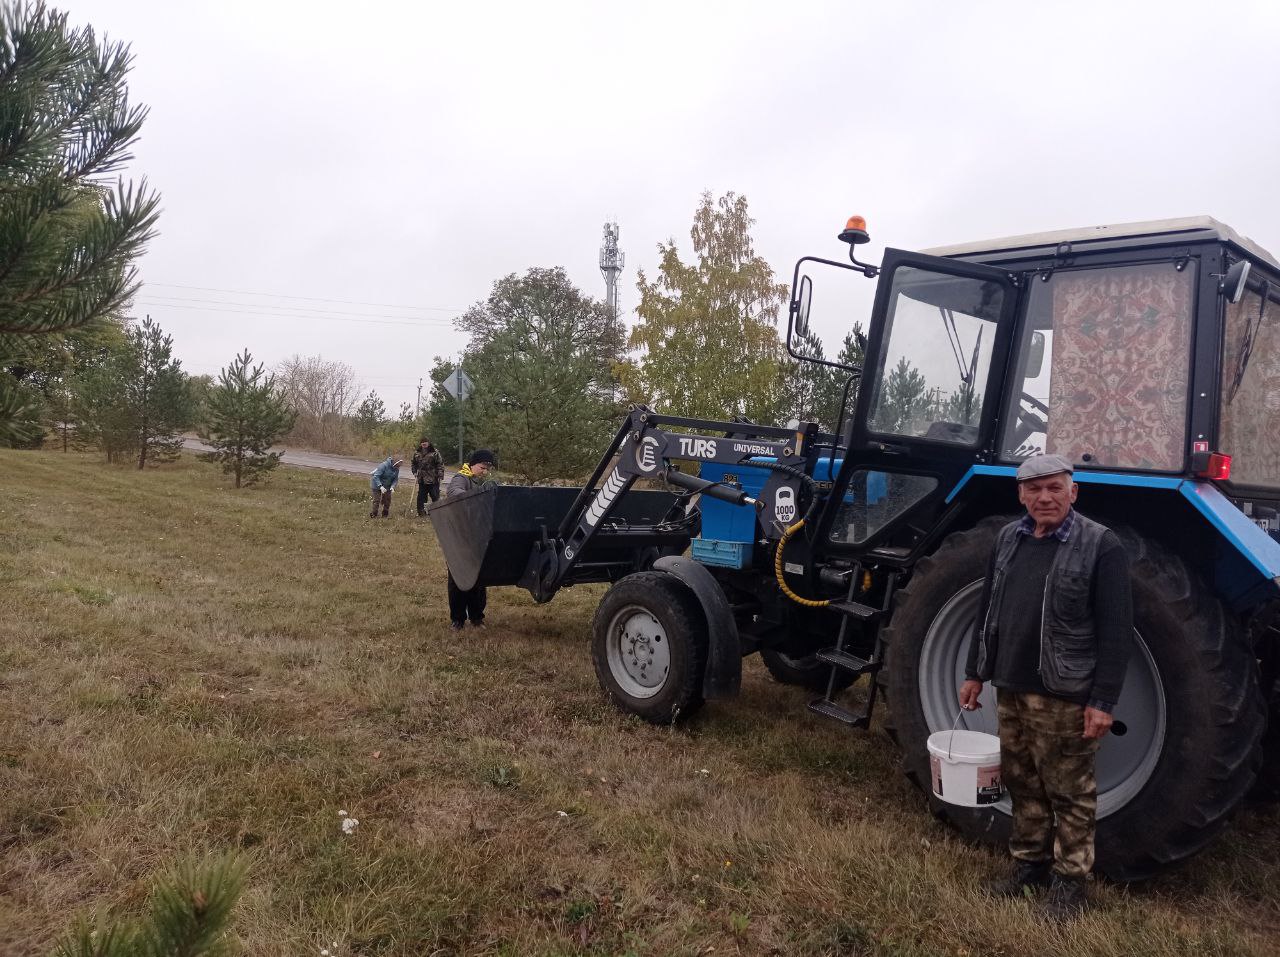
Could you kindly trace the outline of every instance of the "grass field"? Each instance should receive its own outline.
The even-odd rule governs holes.
[[[587,633],[599,588],[570,589],[543,607],[513,589],[491,590],[489,629],[456,634],[447,629],[443,564],[429,525],[412,518],[408,490],[398,493],[392,520],[369,522],[363,479],[285,468],[263,488],[237,492],[211,467],[188,460],[146,473],[106,467],[90,456],[0,451],[0,955],[44,955],[77,915],[137,913],[156,874],[185,857],[237,849],[250,868],[234,927],[245,955],[315,955],[336,940],[338,955],[1192,955],[1280,954],[1280,817],[1275,808],[1249,808],[1211,850],[1185,869],[1138,888],[1093,885],[1094,913],[1065,931],[1041,924],[1025,904],[986,901],[975,885],[1005,868],[1002,855],[963,843],[928,816],[924,799],[901,778],[894,748],[881,732],[857,733],[809,717],[803,692],[773,684],[755,658],[748,660],[741,699],[711,705],[691,726],[655,729],[606,706],[590,666]],[[361,821],[352,835],[342,833],[340,810]]]

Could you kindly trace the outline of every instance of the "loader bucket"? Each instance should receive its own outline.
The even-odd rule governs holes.
[[[545,531],[552,538],[581,489],[569,487],[486,485],[469,492],[450,495],[431,505],[428,513],[455,583],[461,588],[519,584],[535,544]],[[614,505],[607,528],[601,528],[578,559],[584,573],[572,580],[613,580],[607,565],[635,565],[643,552],[656,548],[674,555],[689,547],[689,531],[646,529],[661,523],[677,496],[667,492],[631,490]]]

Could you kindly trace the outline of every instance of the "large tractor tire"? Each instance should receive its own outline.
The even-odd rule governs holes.
[[[599,683],[611,700],[620,708],[655,724],[668,724],[693,714],[703,705],[702,687],[708,644],[706,619],[693,593],[673,576],[657,570],[629,574],[610,588],[598,606],[593,621],[592,657]]]
[[[1280,678],[1272,680],[1268,698],[1268,718],[1267,729],[1262,742],[1263,763],[1256,792],[1257,797],[1265,801],[1280,802]]]
[[[1235,619],[1177,557],[1131,530],[1117,529],[1131,562],[1135,623],[1135,645],[1111,733],[1103,742],[1097,761],[1098,793],[1097,870],[1121,882],[1143,879],[1198,852],[1215,836],[1256,778],[1265,719],[1255,659],[1246,646]],[[959,713],[957,698],[991,549],[1004,519],[988,519],[973,529],[950,535],[933,555],[921,561],[898,598],[890,625],[885,631],[890,732],[902,748],[906,773],[923,791],[931,790],[926,743],[929,733],[953,727]],[[989,808],[967,809],[943,803],[929,794],[933,811],[973,839],[1002,844],[1009,832],[1009,800]],[[997,733],[994,688],[984,687],[981,711],[965,713],[963,727]]]

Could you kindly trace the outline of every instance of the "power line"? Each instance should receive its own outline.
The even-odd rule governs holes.
[[[284,310],[295,312],[318,315],[349,316],[364,318],[382,318],[400,320],[418,319],[423,322],[444,323],[451,321],[439,318],[363,313],[283,305],[265,304],[193,297],[161,296],[147,296],[146,301],[157,303],[172,303],[176,304],[195,303],[204,303],[222,306],[244,307],[250,309],[261,309],[275,311]]]
[[[188,285],[144,281],[144,285],[214,292],[275,298],[370,306],[384,308],[415,309],[429,311],[461,312],[466,310],[461,308],[453,307],[425,306],[379,303],[327,298],[289,295]]]
[[[449,321],[422,318],[416,321],[371,318],[367,319],[318,315],[289,315],[260,311],[251,311],[204,306],[182,305],[139,298],[138,302],[143,305],[151,305],[157,309],[184,309],[223,314],[235,314],[253,316],[264,318],[293,320],[332,321],[351,322],[361,324],[385,324],[409,326],[423,329],[429,324],[445,326],[450,325]]]

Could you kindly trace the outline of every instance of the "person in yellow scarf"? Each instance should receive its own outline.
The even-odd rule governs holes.
[[[461,630],[469,619],[473,627],[483,627],[487,597],[485,587],[478,585],[468,590],[459,589],[450,572],[448,578],[448,596],[452,629]],[[488,449],[477,449],[472,452],[467,461],[449,482],[446,497],[471,491],[487,480],[492,469],[496,467],[495,455]]]

